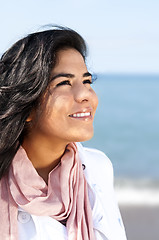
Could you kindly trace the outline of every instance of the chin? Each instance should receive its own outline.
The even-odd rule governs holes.
[[[94,132],[87,134],[85,133],[84,135],[84,133],[80,135],[80,136],[75,138],[74,142],[82,142],[90,140],[93,136],[94,134]]]

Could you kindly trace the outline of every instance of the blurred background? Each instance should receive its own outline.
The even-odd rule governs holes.
[[[39,30],[43,30],[42,26],[49,24],[58,24],[72,28],[81,34],[87,42],[89,50],[89,55],[87,61],[88,69],[97,75],[97,79],[93,86],[99,97],[99,104],[94,125],[95,129],[94,139],[84,143],[85,146],[94,147],[104,151],[106,155],[110,158],[114,166],[115,186],[116,193],[127,232],[128,240],[157,240],[159,235],[158,225],[159,221],[159,133],[159,30],[159,0],[135,0],[131,1],[123,0],[83,0],[79,1],[73,0],[26,0],[28,1],[16,0],[12,1],[6,0],[4,1],[0,0],[0,27],[1,25],[0,55],[12,45],[16,41],[31,32]]]

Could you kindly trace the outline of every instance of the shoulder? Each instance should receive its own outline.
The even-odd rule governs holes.
[[[82,161],[86,161],[88,164],[92,165],[96,164],[94,165],[98,167],[104,166],[107,166],[108,168],[112,168],[112,164],[110,160],[102,151],[92,148],[85,147],[80,143],[76,143],[78,150],[79,153],[82,158]]]
[[[105,182],[109,177],[109,181],[110,179],[113,183],[113,168],[112,164],[110,160],[102,151],[92,148],[82,147],[84,146],[80,143],[76,143],[82,163],[83,163],[86,165],[87,169],[93,177],[95,179],[97,179],[97,175],[99,180],[101,178],[102,182],[105,178]]]

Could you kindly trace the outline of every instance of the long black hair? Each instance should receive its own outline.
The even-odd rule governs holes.
[[[73,48],[79,51],[85,60],[86,54],[86,45],[84,40],[78,33],[71,29],[58,26],[49,30],[33,33],[15,43],[11,48],[2,55],[0,62],[0,179],[8,170],[13,158],[22,142],[26,126],[26,121],[32,110],[38,108],[42,96],[45,92],[51,80],[50,74],[56,63],[57,53],[60,49],[69,48]]]

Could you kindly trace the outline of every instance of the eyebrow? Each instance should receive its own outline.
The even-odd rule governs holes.
[[[56,75],[51,78],[51,80],[54,80],[61,77],[72,78],[76,77],[75,76],[74,74],[66,73],[60,73]],[[91,76],[92,78],[92,74],[88,72],[87,72],[83,74],[83,77],[87,77]]]

